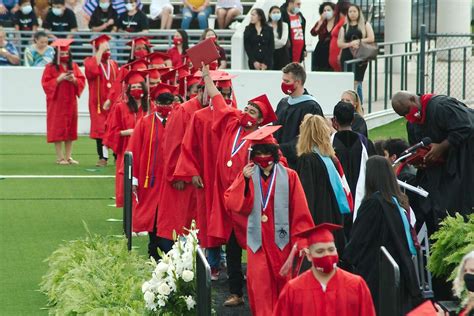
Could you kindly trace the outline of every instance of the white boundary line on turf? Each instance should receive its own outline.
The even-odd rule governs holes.
[[[75,178],[115,178],[115,175],[0,175],[0,178],[19,179],[32,179],[39,178],[37,179],[44,178],[58,179]]]

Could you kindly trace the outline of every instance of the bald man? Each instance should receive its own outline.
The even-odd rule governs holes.
[[[432,141],[431,148],[424,157],[423,164],[417,173],[420,180],[420,185],[430,193],[431,209],[437,210],[437,221],[446,215],[446,210],[451,214],[458,212],[464,215],[474,212],[474,195],[471,191],[474,187],[474,110],[454,98],[442,95],[426,94],[419,96],[407,91],[399,91],[392,97],[392,107],[397,114],[405,117],[411,126],[408,130],[410,139],[415,143],[426,137],[430,137]]]

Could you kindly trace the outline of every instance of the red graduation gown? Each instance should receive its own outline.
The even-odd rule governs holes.
[[[173,68],[176,68],[182,66],[184,63],[184,58],[182,53],[181,55],[176,47],[172,47],[167,51],[167,55],[169,56],[172,63]]]
[[[58,84],[57,79],[60,74],[67,71],[61,65],[58,71],[55,65],[51,64],[46,65],[42,77],[41,83],[46,95],[47,115],[47,142],[73,141],[77,139],[78,108],[77,99],[81,94],[85,86],[85,78],[77,65],[73,62],[73,72],[77,81],[76,85],[66,80],[64,80]]]
[[[144,115],[141,107],[139,108],[138,113],[131,112],[125,102],[117,102],[112,109],[109,115],[108,124],[109,132],[109,136],[105,144],[112,149],[117,156],[116,167],[116,183],[115,187],[116,197],[116,207],[123,207],[123,179],[124,173],[123,169],[124,165],[124,154],[129,142],[130,136],[120,136],[121,131],[134,128],[138,120]]]
[[[203,109],[197,98],[193,98],[172,110],[166,123],[166,130],[163,141],[163,164],[164,174],[162,178],[161,190],[157,223],[157,235],[164,238],[173,239],[173,230],[178,234],[184,234],[183,227],[189,228],[192,220],[196,218],[196,188],[190,183],[191,179],[186,179],[185,189],[181,191],[177,190],[172,186],[173,182],[177,180],[174,176],[175,169],[181,152],[181,146],[186,128],[189,124],[192,114],[198,110]]]
[[[139,120],[130,139],[127,150],[132,152],[133,156],[133,177],[138,180],[137,194],[138,198],[138,203],[136,203],[132,213],[132,228],[134,232],[153,231],[155,215],[158,207],[160,187],[163,170],[163,140],[165,129],[161,119],[156,112],[146,116]]]
[[[182,142],[181,151],[176,168],[174,176],[178,179],[188,181],[194,176],[200,175],[203,178],[204,188],[196,190],[197,201],[196,210],[196,220],[199,231],[199,238],[201,246],[205,248],[216,247],[226,242],[209,236],[208,235],[208,226],[212,202],[212,197],[215,173],[216,156],[219,143],[217,133],[212,131],[212,110],[209,106],[195,112],[187,128]]]
[[[349,273],[339,268],[327,284],[325,292],[320,283],[314,276],[312,270],[308,270],[295,279],[289,281],[281,293],[274,311],[273,316],[280,316],[306,315],[319,316],[376,316],[375,311],[370,292],[364,280],[360,276]]]
[[[129,71],[128,68],[122,66],[122,67],[119,68],[116,79],[112,84],[112,86],[108,93],[107,99],[110,100],[111,106],[113,106],[116,102],[120,101],[123,91],[123,85],[122,80],[125,78]]]
[[[279,249],[275,242],[274,219],[274,201],[275,185],[272,191],[267,208],[262,214],[266,214],[268,221],[261,223],[262,239],[262,245],[254,254],[251,249],[247,248],[248,263],[247,272],[247,285],[250,307],[254,316],[262,316],[271,315],[279,295],[289,278],[280,276],[279,272],[289,255],[294,241],[291,236],[315,226],[309,211],[303,189],[297,174],[294,170],[286,168],[288,173],[289,189],[289,212],[290,240],[283,250]],[[253,182],[249,179],[247,192],[245,192],[246,182],[241,172],[225,193],[225,204],[228,209],[246,216],[250,214],[253,207],[254,193]],[[262,192],[267,192],[271,177],[268,177],[266,181],[261,178]]]
[[[90,132],[90,138],[97,139],[101,139],[104,137],[105,125],[109,110],[104,110],[102,107],[104,103],[107,99],[110,88],[106,87],[109,82],[111,86],[118,74],[118,67],[116,62],[109,59],[110,67],[109,79],[105,78],[104,69],[106,73],[108,69],[107,63],[102,63],[103,68],[98,64],[95,56],[84,59],[85,75],[87,79],[89,88],[89,110],[91,123]]]

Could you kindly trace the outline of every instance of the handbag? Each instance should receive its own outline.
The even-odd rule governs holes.
[[[352,55],[357,59],[361,59],[365,61],[371,60],[375,59],[378,53],[378,48],[375,44],[369,43],[360,42],[359,47],[360,48],[355,49],[351,49]]]

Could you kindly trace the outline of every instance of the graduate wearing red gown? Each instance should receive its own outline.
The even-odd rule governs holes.
[[[56,143],[57,164],[65,164],[78,163],[71,158],[72,147],[72,141],[77,140],[77,132],[78,110],[77,99],[81,94],[85,86],[85,78],[76,63],[72,62],[72,58],[69,54],[69,46],[73,41],[70,39],[62,39],[54,42],[51,46],[56,47],[56,55],[52,63],[48,64],[45,68],[42,77],[41,83],[46,95],[47,115],[47,143]],[[63,156],[60,144],[62,141],[66,142],[66,157]]]
[[[251,310],[253,316],[271,315],[279,295],[289,278],[285,276],[281,276],[279,272],[290,253],[293,235],[314,226],[306,201],[303,189],[296,172],[283,166],[278,163],[278,148],[271,134],[275,129],[272,125],[271,129],[263,128],[245,137],[254,141],[251,158],[255,163],[249,163],[237,177],[225,194],[226,207],[232,211],[248,217],[247,234],[247,256],[248,260],[247,273],[247,286]],[[284,216],[284,222],[274,219]],[[255,180],[259,184],[256,188]],[[258,203],[253,204],[256,198]],[[286,185],[281,181],[287,181]]]
[[[144,75],[138,71],[130,71],[124,79],[127,84],[127,101],[118,101],[113,107],[109,116],[108,124],[109,132],[109,138],[106,145],[112,149],[117,154],[116,169],[116,184],[115,188],[116,202],[116,207],[123,207],[123,162],[124,155],[134,128],[139,119],[148,112],[147,96]],[[140,101],[140,106],[137,105]]]
[[[311,315],[318,316],[376,316],[370,291],[363,278],[336,267],[338,257],[333,235],[331,231],[343,227],[338,225],[323,223],[299,234],[295,237],[302,240],[297,242],[299,248],[305,248],[306,258],[312,262],[312,268],[294,279],[289,281],[281,293],[274,310],[273,316]]]

